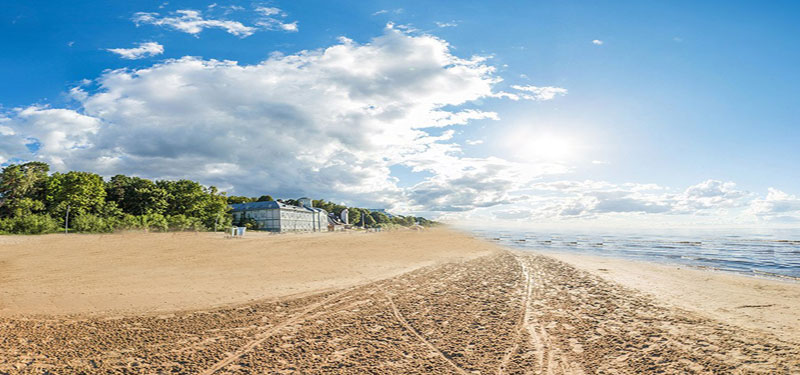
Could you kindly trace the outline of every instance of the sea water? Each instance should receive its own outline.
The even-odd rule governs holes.
[[[581,254],[608,256],[715,269],[757,276],[766,276],[800,280],[800,229],[738,230],[668,230],[648,231],[644,230],[605,232],[590,231],[494,230],[471,230],[478,236],[505,246],[523,250],[539,250]]]

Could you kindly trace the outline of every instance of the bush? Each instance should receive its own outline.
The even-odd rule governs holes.
[[[116,229],[119,230],[138,230],[143,229],[143,226],[141,217],[128,214],[124,214],[121,218],[117,220]]]
[[[169,224],[167,220],[163,215],[159,214],[148,214],[139,216],[141,223],[141,228],[147,230],[165,232],[169,229]]]
[[[389,231],[394,230],[403,229],[407,228],[405,226],[393,223],[382,223],[376,226],[382,229],[382,230]]]
[[[200,220],[200,219],[193,217],[187,217],[184,215],[171,215],[167,219],[169,230],[174,231],[184,231],[188,230],[197,231],[207,230]]]
[[[58,221],[46,214],[33,214],[3,219],[0,219],[0,231],[9,233],[24,234],[41,234],[57,232],[62,229]]]
[[[117,221],[112,218],[105,218],[91,214],[82,214],[71,219],[70,223],[72,229],[78,232],[97,233],[106,233],[113,232],[116,228]]]

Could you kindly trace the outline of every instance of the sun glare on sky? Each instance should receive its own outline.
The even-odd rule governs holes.
[[[541,131],[519,130],[509,134],[504,143],[509,150],[511,154],[517,158],[527,161],[537,161],[560,162],[577,159],[579,149],[577,140],[573,137],[562,134]]]

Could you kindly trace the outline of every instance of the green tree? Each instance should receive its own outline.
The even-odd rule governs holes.
[[[30,162],[18,165],[13,164],[4,168],[0,175],[0,217],[6,217],[28,215],[35,212],[43,211],[45,207],[44,203],[46,183],[48,178],[49,167],[46,163],[38,162]]]
[[[256,201],[260,202],[267,201],[274,201],[273,197],[269,195],[261,195]]]
[[[180,215],[199,219],[206,228],[212,228],[226,221],[225,217],[228,209],[227,199],[223,193],[219,192],[217,188],[213,186],[207,188],[196,182],[188,180],[179,180],[177,181],[158,181],[156,184],[167,192],[167,197],[168,205],[166,211],[167,216]]]
[[[77,215],[88,213],[96,213],[104,206],[106,193],[104,183],[102,177],[96,174],[85,172],[77,172],[73,171],[64,174],[60,173],[55,173],[47,180],[45,201],[49,212],[59,217],[63,216],[65,210],[69,207],[71,212]]]
[[[154,213],[163,214],[168,205],[167,196],[167,191],[160,187],[150,180],[137,177],[132,177],[121,175],[116,175],[109,180],[105,187],[107,194],[107,200],[116,202],[119,207],[123,212],[135,215],[153,214]]]
[[[381,212],[375,211],[374,211],[369,214],[377,224],[389,223],[391,221],[387,215]]]
[[[254,202],[253,198],[248,197],[244,196],[228,196],[227,199],[227,203],[230,204],[236,204]]]
[[[363,215],[364,223],[366,227],[373,227],[377,224],[375,220],[368,210],[364,210],[365,215]]]
[[[181,214],[192,217],[198,217],[202,216],[205,203],[207,197],[203,186],[197,182],[183,179],[184,180],[172,181],[162,180],[156,182],[156,185],[166,191],[168,204],[165,213],[168,215],[179,215]]]
[[[355,226],[360,226],[362,225],[361,220],[361,216],[363,211],[361,209],[354,207],[350,207],[348,213],[349,220],[348,220],[350,225],[351,224]]]

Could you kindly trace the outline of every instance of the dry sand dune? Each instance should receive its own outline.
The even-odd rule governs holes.
[[[760,330],[743,328],[668,304],[649,295],[590,273],[550,257],[498,250],[491,245],[450,232],[407,233],[354,237],[360,241],[391,241],[406,241],[406,246],[436,235],[448,239],[436,245],[456,249],[463,247],[470,257],[432,250],[431,258],[416,257],[417,269],[380,280],[376,278],[319,293],[164,314],[131,314],[124,316],[0,316],[0,374],[55,374],[167,374],[338,373],[535,374],[744,373],[789,374],[800,372],[800,345]],[[297,242],[306,237],[285,238]],[[333,238],[320,237],[325,244]]]

